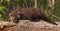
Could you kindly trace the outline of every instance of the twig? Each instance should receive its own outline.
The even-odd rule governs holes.
[[[56,18],[60,20],[60,17],[57,16],[53,14],[48,13],[51,15]]]

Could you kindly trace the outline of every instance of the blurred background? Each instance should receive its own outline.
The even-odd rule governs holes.
[[[50,20],[55,21],[60,21],[60,0],[0,0],[0,21],[9,21],[9,19],[8,14],[15,9],[20,8],[28,8],[32,7],[37,8],[41,8],[42,11]]]

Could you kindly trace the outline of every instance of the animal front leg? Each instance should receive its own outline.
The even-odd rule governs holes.
[[[19,19],[16,19],[12,21],[15,23],[19,23]]]

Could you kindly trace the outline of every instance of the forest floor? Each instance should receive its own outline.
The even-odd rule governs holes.
[[[0,31],[60,31],[60,22],[56,22],[58,25],[57,26],[49,23],[42,20],[38,22],[32,22],[28,20],[19,20],[21,21],[17,24],[13,23],[14,22],[10,22],[0,21]]]

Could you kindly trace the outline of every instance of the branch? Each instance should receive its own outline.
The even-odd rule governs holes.
[[[60,17],[57,16],[53,14],[49,13],[51,15],[56,18],[60,20]]]
[[[37,6],[37,0],[35,0],[35,3],[34,8],[38,7]]]

